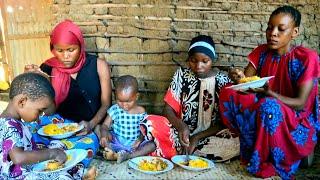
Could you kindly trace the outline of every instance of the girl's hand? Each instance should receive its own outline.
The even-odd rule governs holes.
[[[179,130],[178,128],[178,133],[180,142],[182,146],[187,147],[188,147],[190,143],[189,141],[189,137],[190,133],[189,128],[186,124],[182,122],[183,125],[182,126]]]
[[[78,134],[77,132],[77,136],[87,135],[88,134],[92,132],[92,127],[90,123],[91,122],[85,121],[84,120],[80,122],[79,125],[83,125],[84,127]]]
[[[49,149],[50,157],[54,157],[51,159],[53,159],[57,161],[61,164],[64,164],[62,163],[66,162],[67,158],[67,156],[63,149],[57,148],[53,148],[55,149]]]
[[[199,140],[196,136],[192,136],[190,139],[190,144],[188,150],[190,155],[191,154],[195,151],[195,150],[198,144]]]

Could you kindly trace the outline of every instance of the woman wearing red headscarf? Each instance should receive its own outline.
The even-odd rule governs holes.
[[[35,65],[27,65],[25,68],[26,71],[32,71],[36,70],[44,74],[49,77],[56,93],[55,100],[55,114],[51,116],[41,116],[37,126],[29,125],[33,129],[35,142],[41,147],[46,146],[62,147],[66,149],[70,149],[79,148],[88,150],[88,157],[82,162],[85,167],[88,166],[93,156],[97,152],[99,145],[98,139],[93,131],[96,126],[106,115],[106,110],[110,106],[111,100],[111,90],[110,71],[108,65],[105,60],[98,58],[97,56],[86,54],[83,36],[79,27],[70,20],[65,20],[57,25],[53,30],[50,36],[50,47],[53,57],[45,61],[39,68]],[[54,140],[43,138],[36,134],[35,128],[51,123],[71,122],[78,122],[84,126],[83,130],[74,137],[61,140]]]

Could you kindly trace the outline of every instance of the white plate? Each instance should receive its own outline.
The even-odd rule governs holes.
[[[207,162],[208,163],[208,167],[206,168],[195,168],[181,164],[181,162],[184,162],[186,158],[186,155],[177,155],[173,157],[172,156],[171,161],[183,168],[188,170],[195,171],[200,171],[212,168],[214,167],[214,163],[211,161],[205,158],[200,157],[191,155],[189,155],[189,158],[192,160],[197,159],[201,159]]]
[[[148,174],[157,174],[166,172],[172,170],[174,166],[172,162],[166,159],[160,157],[146,156],[140,156],[142,157],[137,157],[129,160],[128,163],[129,166],[134,169],[141,172]],[[167,164],[167,168],[161,171],[147,171],[139,169],[138,165],[141,161],[145,160],[150,161],[153,159],[161,159],[163,161]]]
[[[245,83],[243,83],[227,87],[227,88],[231,88],[235,90],[246,90],[250,88],[255,89],[253,88],[258,88],[264,86],[265,83],[270,79],[274,77],[275,76],[271,76],[267,77],[264,77],[258,80],[253,81]]]
[[[63,134],[55,135],[50,135],[46,134],[43,132],[44,128],[44,126],[40,128],[37,132],[39,135],[50,137],[56,139],[62,139],[67,138],[73,135],[83,129],[85,127],[82,125],[78,125],[78,123],[58,123],[57,125],[61,128],[68,125],[77,125],[78,127],[75,131],[69,132]]]
[[[80,162],[87,157],[87,150],[81,149],[72,149],[70,150],[66,150],[65,152],[66,154],[71,156],[71,159],[66,161],[63,168],[57,169],[58,170],[48,171],[44,171],[46,168],[48,162],[52,160],[50,160],[44,161],[34,165],[32,168],[32,171],[39,173],[50,173],[57,172],[65,170],[68,170],[72,168],[78,163]]]

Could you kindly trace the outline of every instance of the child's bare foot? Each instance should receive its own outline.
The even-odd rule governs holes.
[[[112,161],[117,160],[118,156],[119,155],[110,149],[106,148],[105,149],[103,152],[102,151],[104,159],[109,160],[114,160]]]
[[[128,159],[129,159],[129,155],[130,155],[128,152],[124,151],[120,151],[116,154],[118,155],[117,162],[118,163],[120,163]]]
[[[94,180],[96,177],[98,173],[95,166],[91,167],[83,177],[83,180]]]

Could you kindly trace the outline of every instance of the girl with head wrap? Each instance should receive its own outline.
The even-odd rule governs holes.
[[[96,126],[106,115],[106,111],[109,107],[111,102],[111,90],[110,71],[106,61],[93,55],[86,54],[84,40],[82,33],[79,27],[70,20],[66,20],[56,25],[50,36],[50,47],[53,57],[45,61],[39,68],[35,65],[28,65],[24,68],[28,71],[37,70],[49,76],[55,91],[55,109],[57,114],[50,116],[41,116],[39,122],[38,126],[42,126],[51,123],[72,122],[76,122],[84,126],[83,130],[77,136],[59,141],[52,141],[39,136],[34,132],[36,143],[40,146],[46,146],[50,144],[58,147],[58,145],[67,149],[75,148],[88,149],[88,158],[82,162],[85,167],[88,166],[94,154],[96,153],[99,146],[99,142],[95,134],[92,132]]]

